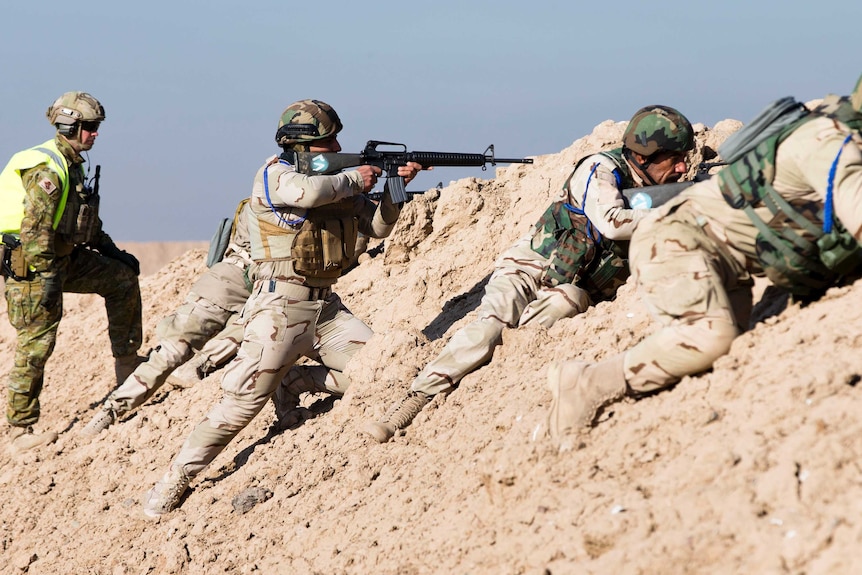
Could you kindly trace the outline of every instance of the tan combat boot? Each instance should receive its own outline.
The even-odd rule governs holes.
[[[195,356],[174,370],[168,377],[166,382],[175,388],[186,389],[192,387],[204,379],[204,374],[201,366],[207,359],[202,356]]]
[[[146,361],[147,357],[142,357],[135,354],[115,357],[115,373],[117,384],[118,386],[123,384],[126,379],[133,373],[137,366]]]
[[[26,426],[24,427],[12,427],[10,434],[12,449],[19,452],[29,450],[44,445],[50,444],[57,440],[58,434],[54,432],[34,433],[32,426]]]
[[[393,408],[381,421],[369,423],[364,426],[363,431],[371,436],[380,443],[388,442],[394,435],[397,430],[402,429],[409,425],[413,420],[432,399],[432,397],[421,392],[411,392],[397,404]]]
[[[176,469],[172,467],[152,489],[147,492],[144,498],[144,505],[143,510],[144,514],[150,517],[158,517],[169,512],[177,507],[190,482],[190,477],[181,469]]]
[[[105,406],[102,406],[97,414],[93,418],[81,431],[82,434],[88,436],[94,436],[105,430],[117,420],[117,415],[115,411],[109,407]]]
[[[563,436],[588,426],[592,423],[599,409],[605,405],[624,396],[628,388],[624,374],[624,355],[621,354],[595,364],[571,360],[551,364],[548,371],[547,382],[553,396],[553,400],[549,417],[549,430],[553,440],[558,443]]]
[[[347,387],[338,387],[338,382],[327,377],[328,369],[317,366],[306,366],[293,366],[281,382],[272,398],[276,415],[276,429],[284,430],[294,426],[308,418],[308,410],[300,407],[300,396],[304,393],[328,393],[337,397],[341,397]],[[326,384],[332,382],[330,386]]]

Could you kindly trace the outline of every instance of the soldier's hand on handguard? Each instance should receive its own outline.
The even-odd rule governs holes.
[[[119,250],[115,257],[115,258],[123,263],[132,269],[136,276],[140,276],[140,264],[138,259],[132,254],[123,250]]]
[[[356,168],[362,177],[363,181],[363,193],[367,193],[371,191],[376,184],[379,177],[382,173],[382,169],[376,166],[362,165]]]
[[[397,175],[403,177],[406,185],[415,178],[419,171],[433,169],[433,167],[425,168],[417,162],[409,162],[404,166],[399,166]]]

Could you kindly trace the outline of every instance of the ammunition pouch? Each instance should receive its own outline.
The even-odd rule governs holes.
[[[615,241],[604,239],[601,245],[602,251],[590,264],[577,283],[577,285],[586,291],[594,301],[604,301],[613,300],[619,287],[625,284],[630,274],[628,258],[628,241]]]
[[[311,278],[336,279],[348,268],[354,255],[358,229],[358,223],[352,212],[352,201],[348,200],[311,210],[294,238],[291,248],[291,254],[294,269],[299,273]]]

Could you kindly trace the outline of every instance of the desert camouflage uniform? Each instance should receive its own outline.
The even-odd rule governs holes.
[[[251,292],[249,275],[252,265],[248,229],[249,207],[238,207],[232,237],[222,260],[212,266],[193,285],[183,304],[173,313],[162,320],[157,327],[159,346],[151,353],[147,362],[141,364],[106,400],[104,408],[113,411],[115,415],[122,415],[146,402],[165,382],[173,370],[188,360],[194,352],[212,340],[218,352],[227,356],[222,359],[226,362],[235,352],[242,337],[242,326],[236,323],[240,312]]]
[[[40,415],[39,396],[43,386],[45,363],[53,352],[58,327],[62,314],[62,298],[58,298],[56,306],[46,309],[40,305],[46,279],[58,279],[64,293],[99,293],[105,300],[109,336],[114,357],[134,355],[142,342],[141,299],[137,276],[130,267],[118,260],[109,258],[75,243],[76,219],[87,192],[83,167],[84,159],[64,140],[58,137],[55,143],[69,163],[69,192],[62,218],[56,230],[51,225],[60,200],[62,185],[56,173],[42,164],[22,173],[26,194],[20,237],[25,258],[31,269],[33,278],[22,281],[7,277],[5,293],[10,322],[17,331],[17,342],[14,364],[9,375],[6,419],[12,426],[23,427],[36,423]],[[88,244],[97,247],[117,249],[110,237],[102,231],[100,219]]]
[[[764,274],[755,249],[757,229],[745,213],[730,206],[721,194],[718,177],[692,186],[640,225],[631,242],[631,266],[639,291],[650,310],[663,327],[626,352],[624,358],[624,375],[629,388],[638,393],[663,388],[685,376],[707,370],[716,359],[729,351],[732,341],[747,325],[752,305],[752,275]],[[858,241],[862,238],[862,140],[856,132],[845,146],[844,140],[852,132],[847,126],[826,118],[817,118],[801,124],[779,146],[776,153],[774,188],[786,200],[816,202],[822,207],[826,193],[830,167],[841,149],[835,174],[834,215]],[[765,222],[771,219],[770,211],[762,207],[756,210]]]
[[[254,217],[250,222],[253,258],[258,266],[251,296],[243,309],[241,319],[245,328],[243,341],[237,356],[227,367],[222,380],[223,398],[205,417],[186,440],[171,466],[191,479],[205,468],[260,411],[283,379],[301,378],[310,380],[319,388],[342,394],[350,384],[342,372],[351,356],[365,344],[374,332],[351,314],[331,288],[342,271],[337,267],[326,277],[314,277],[296,270],[294,258],[274,256],[272,250],[290,248],[299,227],[286,223],[299,221],[334,206],[347,210],[357,226],[342,237],[345,253],[353,254],[357,231],[375,238],[386,237],[391,231],[401,209],[385,199],[377,206],[362,194],[362,178],[356,170],[329,176],[305,176],[296,172],[292,166],[274,156],[256,174],[250,206]],[[303,355],[316,360],[322,365],[294,366]]]
[[[588,279],[592,259],[610,253],[619,241],[619,260],[623,260],[627,241],[638,222],[647,214],[649,210],[629,208],[619,190],[644,185],[630,168],[620,169],[616,161],[606,154],[595,154],[584,159],[573,172],[560,198],[549,209],[546,215],[553,209],[563,210],[562,201],[582,209],[602,238],[600,246],[596,246],[596,232],[589,231],[590,237],[575,226],[574,244],[584,246],[585,253],[571,263],[578,268],[587,268],[572,282],[554,275],[554,251],[559,247],[555,238],[551,236],[556,230],[544,227],[545,218],[532,227],[529,233],[501,255],[495,263],[495,269],[485,288],[476,319],[455,333],[440,355],[428,364],[413,380],[410,390],[430,396],[452,390],[460,380],[490,359],[494,350],[501,342],[504,328],[522,326],[532,322],[549,327],[559,319],[579,315],[594,303],[612,298],[617,288],[625,282],[626,273],[620,275],[609,289],[592,289]],[[617,261],[617,269],[626,267],[625,261]]]

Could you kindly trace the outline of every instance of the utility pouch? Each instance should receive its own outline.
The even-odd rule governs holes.
[[[831,232],[820,237],[816,242],[819,249],[819,255],[821,260],[826,267],[841,276],[851,275],[858,272],[862,266],[862,247],[857,240],[844,229],[840,222],[836,222]]]
[[[354,253],[357,230],[357,221],[352,218],[328,219],[318,222],[307,220],[295,237],[291,252],[294,262],[294,267],[297,272],[312,278],[338,278],[350,263],[350,259],[345,255]]]
[[[99,228],[98,211],[98,198],[90,199],[90,203],[82,204],[79,208],[76,220],[72,243],[77,245],[93,242],[96,238],[96,234]]]
[[[9,271],[12,278],[19,280],[25,280],[29,275],[29,268],[25,259],[23,250],[20,244],[13,249],[9,250],[8,246],[6,246],[6,251],[9,255],[3,257],[8,257],[9,263]],[[4,260],[4,268],[5,266],[5,258]]]
[[[619,287],[625,284],[630,274],[630,270],[627,257],[628,253],[628,242],[618,242],[614,241],[611,249],[604,249],[595,263],[590,265],[588,271],[577,284],[588,293],[594,301],[600,301],[613,300]]]

